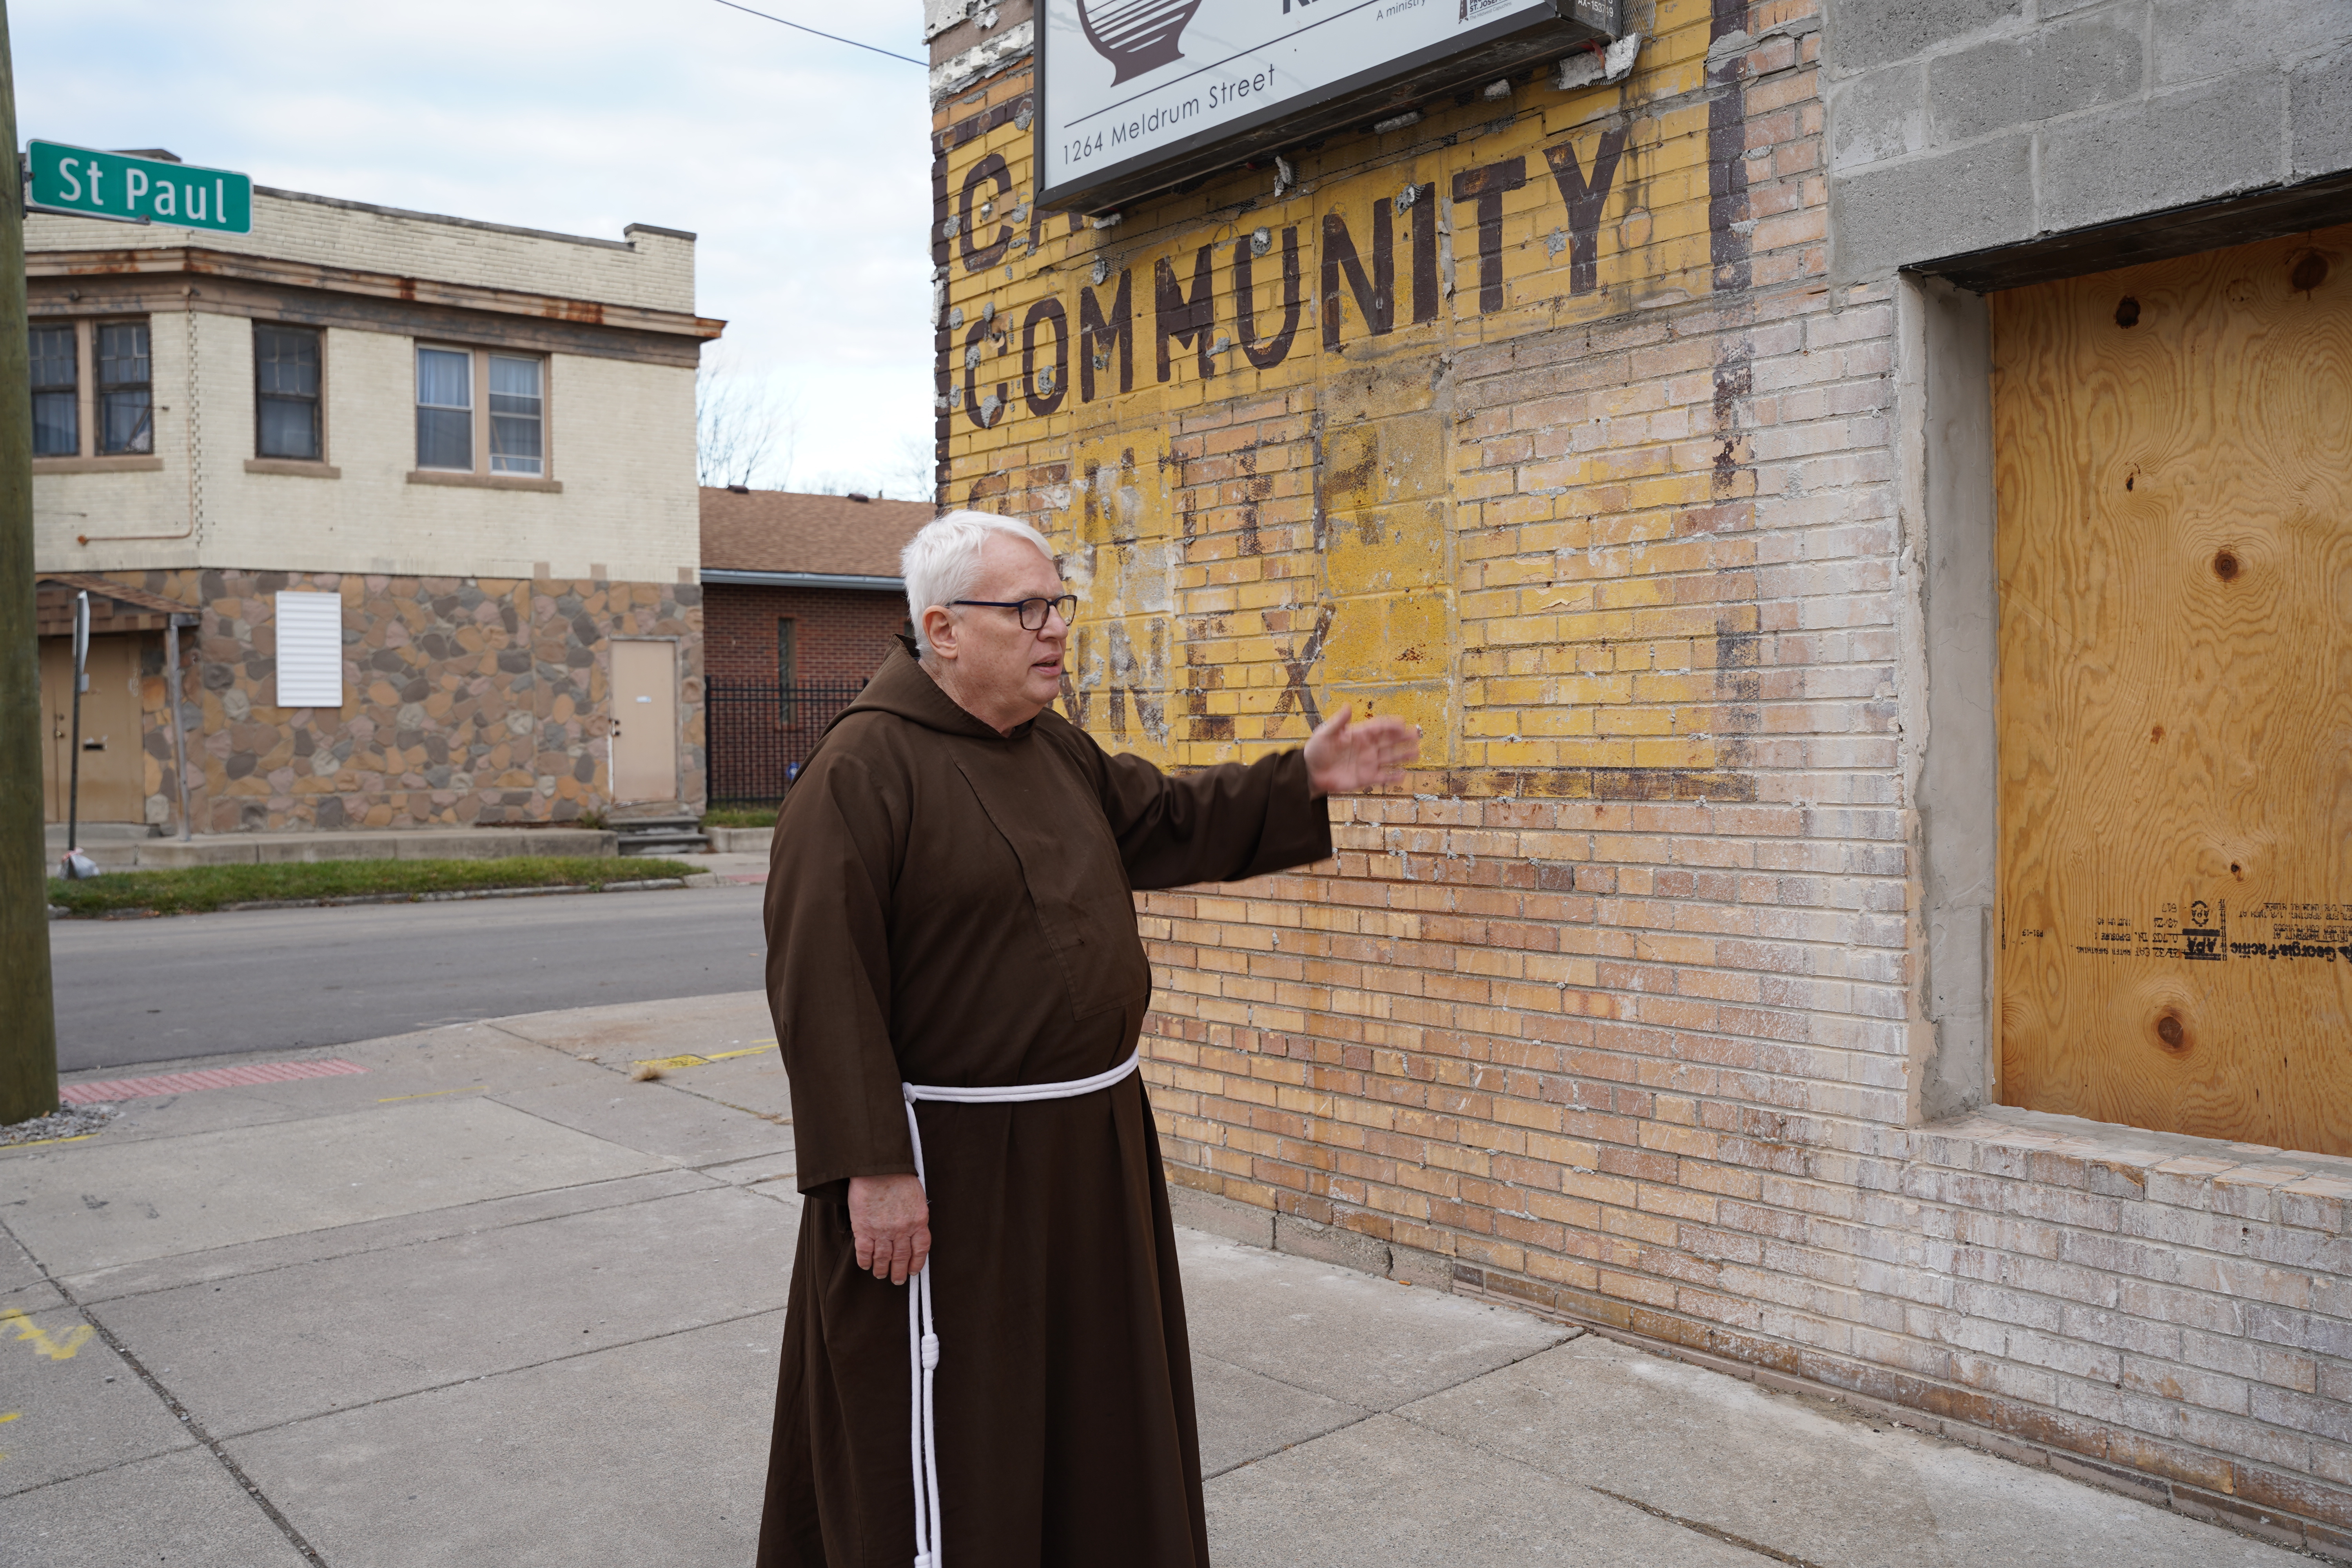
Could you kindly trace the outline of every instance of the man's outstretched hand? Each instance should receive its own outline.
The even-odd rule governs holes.
[[[1398,782],[1420,753],[1419,728],[1390,716],[1372,717],[1359,723],[1351,723],[1351,705],[1343,705],[1312,733],[1304,750],[1315,796],[1359,792]]]
[[[848,1202],[857,1267],[898,1286],[922,1268],[930,1248],[927,1200],[919,1179],[911,1173],[850,1178]]]

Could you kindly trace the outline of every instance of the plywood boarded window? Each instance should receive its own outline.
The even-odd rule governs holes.
[[[2352,226],[2000,293],[1992,299],[2000,610],[1999,710],[2000,1098],[2008,1103],[2136,1126],[2334,1153],[2352,1152]]]
[[[339,595],[283,590],[276,595],[277,683],[278,706],[289,708],[340,708],[343,703],[343,679],[341,599]]]

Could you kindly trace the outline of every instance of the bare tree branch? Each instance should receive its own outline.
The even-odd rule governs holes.
[[[791,468],[797,422],[790,407],[780,403],[768,382],[748,375],[740,368],[709,356],[698,366],[696,384],[698,482],[705,487],[750,486],[761,479],[781,479]]]
[[[893,495],[904,490],[906,498],[936,506],[936,451],[931,441],[909,436],[901,437],[898,462],[893,465],[888,475],[889,489]]]

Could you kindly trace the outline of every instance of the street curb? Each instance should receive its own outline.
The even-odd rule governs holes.
[[[290,909],[452,901],[684,889],[688,884],[684,879],[666,878],[588,885],[562,885],[530,888],[465,889],[436,892],[332,896],[315,899],[252,900],[225,905],[215,910],[184,912],[206,913],[278,910]],[[76,916],[60,906],[47,906],[50,921],[74,918],[101,920],[165,918],[152,909],[119,910],[89,916]]]

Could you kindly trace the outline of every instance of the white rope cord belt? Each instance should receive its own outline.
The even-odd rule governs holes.
[[[941,1568],[941,1520],[934,1425],[933,1380],[941,1352],[936,1332],[929,1260],[908,1282],[908,1326],[910,1376],[910,1447],[915,1494],[916,1568]],[[928,1195],[922,1142],[914,1104],[919,1100],[971,1103],[1028,1102],[1074,1098],[1112,1087],[1138,1069],[1139,1048],[1118,1067],[1087,1079],[1055,1083],[973,1088],[902,1084],[916,1173]]]

